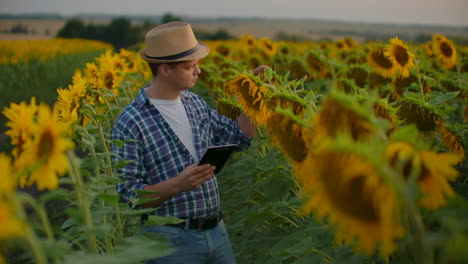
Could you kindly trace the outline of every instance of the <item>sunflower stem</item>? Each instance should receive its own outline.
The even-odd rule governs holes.
[[[44,229],[44,231],[49,241],[55,241],[55,240],[51,226],[49,219],[45,210],[43,206],[40,204],[32,197],[28,194],[24,193],[18,193],[17,196],[19,200],[22,204],[26,203],[32,207],[38,215],[40,219]]]
[[[417,71],[417,75],[419,90],[420,88],[421,98],[424,102],[425,101],[424,88],[422,82],[422,80],[419,65],[418,60],[415,58],[414,60],[416,69]]]
[[[18,214],[20,219],[26,224],[25,230],[25,234],[24,238],[28,244],[31,250],[33,258],[35,262],[34,263],[40,264],[44,264],[48,263],[45,255],[42,248],[40,246],[39,240],[27,221],[26,213],[25,213],[24,209],[21,204],[21,200],[15,195],[12,200],[12,204],[15,210]]]
[[[93,226],[90,209],[89,197],[87,192],[83,185],[83,181],[78,166],[77,161],[72,151],[67,151],[66,154],[69,165],[70,170],[69,171],[71,177],[74,184],[75,189],[77,197],[77,203],[83,217],[86,229],[87,229],[86,235],[88,242],[89,249],[94,253],[98,253],[97,246],[96,237],[92,231]]]

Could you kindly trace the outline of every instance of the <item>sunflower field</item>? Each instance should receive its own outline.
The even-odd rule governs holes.
[[[349,38],[333,42],[280,42],[244,35],[239,40],[206,42],[211,54],[200,62],[202,73],[194,90],[222,114],[235,120],[242,111],[258,125],[258,134],[247,151],[235,154],[218,177],[225,221],[238,263],[468,263],[468,173],[465,148],[467,140],[468,47],[455,45],[446,37],[436,34],[431,41],[421,45],[405,43],[396,37],[384,42],[360,44]],[[138,89],[149,83],[151,75],[147,66],[134,51],[121,50],[117,52],[107,51],[74,72],[69,86],[57,89],[57,98],[52,108],[34,98],[7,106],[1,111],[6,119],[6,134],[11,140],[12,152],[0,154],[0,263],[140,263],[145,259],[169,254],[171,250],[160,237],[139,233],[140,216],[152,209],[139,209],[120,202],[114,186],[120,180],[114,169],[132,162],[112,156],[110,145],[123,145],[122,141],[110,140],[110,129],[119,112],[133,99]],[[148,224],[174,223],[179,219],[152,217]],[[252,70],[260,65],[268,65],[259,76],[253,76]],[[37,196],[27,192],[31,185],[41,191]],[[132,205],[148,202],[143,198],[134,198]]]

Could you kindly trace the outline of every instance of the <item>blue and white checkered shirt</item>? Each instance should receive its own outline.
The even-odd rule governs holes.
[[[121,158],[135,161],[116,170],[123,181],[115,187],[125,201],[135,196],[134,189],[143,189],[145,185],[149,185],[168,180],[176,176],[189,165],[197,162],[158,111],[151,103],[142,88],[136,97],[119,115],[111,131],[111,140],[133,140],[124,143],[122,148],[112,144],[112,152]],[[196,152],[201,157],[208,147],[226,144],[239,144],[239,150],[245,150],[250,144],[251,139],[244,134],[235,122],[228,118],[219,114],[209,106],[200,97],[189,91],[183,91],[180,96],[188,117],[192,129]],[[195,218],[209,216],[219,211],[220,205],[216,175],[202,184],[200,188],[177,194],[157,207],[154,214],[162,216],[191,217]],[[113,157],[114,161],[118,161],[119,157]]]

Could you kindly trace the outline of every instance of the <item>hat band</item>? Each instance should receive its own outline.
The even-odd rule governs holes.
[[[195,47],[186,51],[172,55],[166,56],[156,57],[150,56],[145,53],[146,56],[151,59],[164,60],[174,60],[179,59],[192,54],[196,52],[199,48],[199,47],[198,43]]]

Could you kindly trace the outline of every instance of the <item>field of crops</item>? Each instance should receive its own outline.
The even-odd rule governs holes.
[[[335,42],[275,42],[265,38],[258,39],[245,35],[238,40],[209,42],[210,55],[199,63],[202,73],[194,90],[222,114],[235,120],[242,110],[258,125],[258,134],[248,151],[236,154],[218,176],[225,221],[238,263],[466,263],[468,259],[468,176],[466,156],[468,69],[468,47],[455,45],[442,35],[434,35],[432,41],[416,46],[394,38],[384,42],[359,44],[349,37]],[[114,53],[108,50],[69,75],[70,85],[56,89],[56,100],[53,108],[33,98],[7,105],[1,112],[6,117],[5,132],[11,140],[12,151],[0,153],[0,263],[135,263],[172,252],[160,237],[138,234],[140,215],[153,209],[140,209],[120,202],[114,186],[119,180],[114,170],[132,161],[124,160],[113,161],[110,144],[120,145],[124,142],[109,140],[110,128],[121,109],[132,100],[138,89],[149,82],[150,71],[136,53],[124,49]],[[154,217],[149,219],[148,224],[172,223],[178,219]],[[251,70],[262,64],[270,66],[259,76],[252,76]],[[133,206],[146,202],[145,198],[134,198]],[[26,69],[31,65],[26,56],[21,65]],[[42,192],[31,195],[30,185]],[[3,62],[12,67],[12,55]]]

